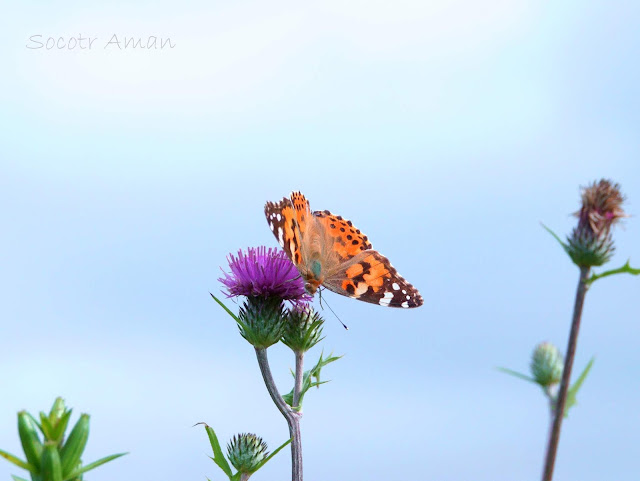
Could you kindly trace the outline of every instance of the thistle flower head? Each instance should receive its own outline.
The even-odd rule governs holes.
[[[556,347],[552,344],[547,342],[543,342],[536,347],[533,353],[530,368],[535,381],[544,388],[551,386],[560,382],[563,370],[563,360],[562,356]]]
[[[223,272],[224,277],[218,279],[226,288],[228,297],[244,296],[251,297],[275,297],[295,303],[311,301],[310,296],[305,292],[304,283],[296,267],[283,251],[261,246],[257,248],[248,248],[246,253],[239,249],[237,257],[230,254],[228,257],[230,273]]]
[[[614,184],[610,181],[602,178],[599,182],[595,182],[582,190],[581,196],[582,204],[581,209],[573,215],[579,218],[579,226],[583,229],[588,229],[597,236],[600,237],[609,233],[612,226],[622,218],[627,217],[622,207],[625,198],[621,192],[619,184]]]
[[[582,205],[579,211],[575,213],[579,220],[571,235],[568,239],[567,251],[574,262],[579,266],[599,266],[607,262],[615,250],[611,233],[612,226],[627,215],[621,207],[624,200],[619,185],[603,179],[590,185],[582,190]]]
[[[268,456],[268,446],[262,439],[254,434],[248,433],[235,435],[227,446],[228,458],[231,463],[240,473],[251,474],[258,470],[261,462]]]

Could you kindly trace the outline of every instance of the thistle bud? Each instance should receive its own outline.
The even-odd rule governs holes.
[[[557,348],[552,343],[544,342],[537,346],[533,353],[530,369],[535,380],[542,388],[547,388],[560,382],[563,370],[563,359]]]
[[[241,473],[246,474],[253,474],[259,468],[266,457],[268,456],[267,445],[262,439],[254,434],[248,433],[235,435],[227,447],[229,462]]]
[[[240,334],[250,343],[255,347],[259,349],[265,349],[279,341],[282,335],[286,318],[282,299],[275,297],[248,297],[247,300],[241,308],[238,316],[242,324],[239,324]]]
[[[324,321],[310,306],[296,306],[287,313],[282,342],[294,351],[299,352],[306,352],[318,343],[322,338],[322,328]]]
[[[576,265],[588,267],[602,265],[610,259],[614,251],[614,246],[611,231],[612,226],[622,218],[626,216],[622,206],[624,199],[618,184],[613,184],[608,180],[603,179],[583,189],[582,194],[582,205],[580,210],[574,214],[579,219],[578,224],[568,238],[567,252]]]

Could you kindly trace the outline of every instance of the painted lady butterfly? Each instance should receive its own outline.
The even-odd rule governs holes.
[[[349,221],[326,211],[311,212],[308,201],[301,192],[293,192],[289,198],[284,198],[278,203],[267,202],[265,206],[265,214],[271,229],[288,256],[295,264],[304,280],[306,290],[313,295],[321,285],[336,293],[371,303],[392,307],[412,308],[423,305],[423,300],[417,289],[400,276],[387,258],[373,249],[367,237]]]

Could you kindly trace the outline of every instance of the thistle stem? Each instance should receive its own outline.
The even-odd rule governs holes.
[[[304,371],[303,372],[304,360],[304,351],[295,351],[295,360],[296,364],[295,375],[295,381],[293,399],[293,403],[292,408],[298,412],[300,412],[300,395],[302,390]]]
[[[292,471],[292,481],[303,481],[302,451],[300,425],[301,413],[293,411],[286,403],[279,393],[271,372],[269,365],[266,348],[255,348],[258,362],[264,382],[271,397],[278,409],[285,418],[288,425],[291,439]]]
[[[588,279],[590,267],[586,266],[580,266],[580,276],[576,294],[573,316],[562,377],[559,391],[557,397],[554,416],[549,438],[542,481],[552,481],[555,462],[559,441],[561,427],[564,416],[567,395],[576,348],[585,296],[588,288]]]

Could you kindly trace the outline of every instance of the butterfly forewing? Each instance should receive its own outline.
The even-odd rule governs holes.
[[[274,235],[285,252],[288,256],[296,265],[301,262],[300,245],[301,245],[300,232],[297,224],[295,212],[292,202],[286,197],[277,203],[267,202],[265,206],[265,216]]]
[[[372,248],[367,236],[354,226],[352,222],[340,216],[335,215],[326,209],[325,211],[317,211],[313,213],[318,223],[332,239],[332,247],[342,261],[348,260],[361,252]]]

